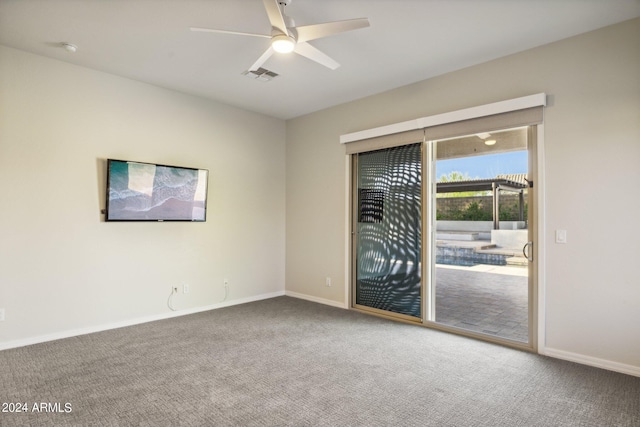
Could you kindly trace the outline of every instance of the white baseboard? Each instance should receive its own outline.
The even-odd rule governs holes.
[[[640,377],[640,367],[638,366],[629,365],[598,358],[546,347],[543,352],[539,353],[547,356],[569,361],[604,369],[630,375]]]
[[[331,306],[345,309],[348,308],[344,303],[334,301],[322,298],[299,293],[290,291],[285,291],[285,295],[291,297],[310,301],[322,304]]]
[[[284,291],[279,291],[273,293],[257,295],[250,297],[232,300],[205,306],[175,311],[148,316],[117,322],[90,327],[69,330],[11,341],[0,343],[0,351],[8,349],[15,348],[72,337],[124,327],[160,320],[198,313],[221,308],[277,297],[286,295]]]

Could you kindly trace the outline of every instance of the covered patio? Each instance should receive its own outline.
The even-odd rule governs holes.
[[[524,174],[516,174],[512,175],[499,175],[494,178],[478,179],[458,181],[437,182],[437,193],[479,192],[488,191],[492,192],[493,229],[497,231],[500,227],[499,221],[500,195],[501,192],[512,192],[518,194],[519,221],[525,221],[524,208],[524,190],[529,187],[530,183],[526,178]]]

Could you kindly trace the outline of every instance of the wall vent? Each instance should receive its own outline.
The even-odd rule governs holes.
[[[256,70],[248,70],[242,73],[244,75],[253,79],[266,82],[269,81],[278,76],[278,74],[272,71],[260,67]]]

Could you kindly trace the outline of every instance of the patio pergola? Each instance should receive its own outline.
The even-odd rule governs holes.
[[[504,176],[498,176],[494,178],[467,180],[462,181],[440,182],[437,183],[437,193],[467,192],[472,191],[492,191],[493,201],[493,229],[499,229],[499,214],[500,192],[504,191],[517,193],[519,197],[519,220],[524,222],[524,190],[529,186],[524,174]]]

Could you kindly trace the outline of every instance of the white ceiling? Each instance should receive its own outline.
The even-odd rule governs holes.
[[[210,99],[283,119],[288,119],[401,86],[640,16],[640,0],[294,0],[285,10],[299,25],[363,17],[369,17],[370,27],[309,42],[339,62],[341,67],[333,71],[298,55],[275,55],[262,66],[280,75],[269,83],[253,80],[242,75],[268,46],[268,39],[222,34],[190,32],[189,27],[203,27],[269,34],[270,25],[261,0],[0,0],[0,44],[76,64]],[[73,55],[60,47],[61,41],[76,44],[79,50]]]

